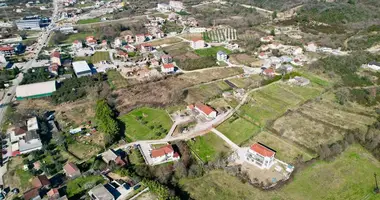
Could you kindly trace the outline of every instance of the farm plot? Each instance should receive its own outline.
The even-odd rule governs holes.
[[[197,137],[192,140],[190,140],[187,142],[191,149],[191,150],[195,152],[197,156],[199,156],[202,161],[207,162],[212,161],[224,152],[225,153],[229,152],[230,150],[228,145],[219,137],[214,134],[214,133],[210,132],[202,136]]]
[[[221,46],[216,46],[212,47],[203,49],[199,49],[195,50],[195,53],[201,57],[216,57],[217,52],[219,51],[223,51],[228,54],[232,53],[231,52],[231,51]]]
[[[231,55],[229,59],[232,64],[242,64],[244,65],[251,66],[252,63],[256,61],[256,59],[254,57],[247,54],[235,54]]]
[[[125,133],[128,139],[134,141],[138,140],[157,139],[162,137],[166,135],[170,128],[172,124],[172,122],[169,116],[165,110],[144,107],[142,108],[136,109],[127,114],[120,117],[120,120],[125,123]]]
[[[206,102],[215,97],[219,96],[224,91],[232,89],[223,81],[219,81],[214,83],[202,85],[189,89],[188,92],[187,96],[185,100],[187,103],[202,102]]]
[[[235,143],[237,144],[241,144],[249,139],[260,131],[260,127],[259,127],[248,121],[244,119],[237,116],[233,116],[227,120],[217,127],[217,131],[218,130]]]
[[[316,154],[312,154],[307,151],[307,150],[297,146],[290,141],[285,140],[285,139],[270,132],[269,132],[264,131],[259,133],[246,142],[245,142],[243,146],[250,146],[255,143],[259,142],[268,146],[276,151],[276,158],[277,158],[283,161],[291,164],[295,162],[298,157],[300,157],[303,161],[307,161],[317,156]]]
[[[237,33],[236,29],[228,28],[224,28],[222,29],[218,29],[206,32],[203,33],[203,39],[207,42],[221,42],[235,40],[237,39]]]
[[[182,41],[182,40],[176,37],[168,37],[168,38],[156,40],[147,42],[147,44],[149,44],[153,46],[158,46],[166,44],[167,45],[178,43]]]

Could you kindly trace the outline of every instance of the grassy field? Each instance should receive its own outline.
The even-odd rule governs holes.
[[[87,36],[90,36],[95,34],[96,33],[88,32],[78,32],[80,33],[69,34],[69,37],[62,43],[71,43],[75,41],[76,40],[85,40]]]
[[[79,20],[78,19],[77,24],[87,24],[99,22],[101,21],[101,18],[90,18],[92,19],[87,19]]]
[[[171,128],[172,122],[169,116],[165,110],[144,107],[140,108],[134,110],[127,114],[120,117],[120,120],[125,123],[125,133],[128,138],[133,141],[140,140],[156,139],[164,137],[168,132]]]
[[[201,136],[195,138],[195,141],[191,140],[188,141],[188,144],[193,151],[205,162],[211,161],[215,159],[218,155],[220,153],[225,152],[229,152],[229,148],[222,139],[215,135],[214,133],[210,132],[205,135]]]
[[[108,82],[110,85],[112,89],[118,89],[126,87],[129,85],[127,79],[124,78],[118,71],[114,70],[110,70],[106,72],[108,73],[107,74]]]
[[[147,44],[151,44],[153,46],[159,46],[165,44],[172,44],[181,42],[182,40],[176,37],[171,37],[163,39],[147,42]]]
[[[231,52],[231,51],[223,47],[219,46],[215,46],[213,47],[202,49],[195,50],[195,53],[200,56],[203,57],[216,57],[217,52],[219,51],[223,51],[228,54],[232,53]]]
[[[318,161],[296,174],[293,181],[279,189],[272,191],[263,191],[246,184],[244,184],[235,177],[229,175],[222,171],[213,171],[200,178],[192,179],[181,179],[180,184],[184,190],[190,193],[191,198],[196,199],[253,199],[290,200],[322,200],[326,199],[345,200],[354,200],[361,199],[374,200],[379,198],[372,191],[374,186],[373,173],[375,172],[380,173],[380,162],[375,159],[372,155],[360,146],[356,145],[350,147],[333,161],[329,162],[323,161]]]
[[[75,142],[73,143],[68,145],[68,151],[69,151],[81,159],[85,159],[93,156],[97,154],[98,154],[101,149],[101,148],[96,145],[83,143],[84,142],[78,143],[80,142]]]
[[[218,130],[235,143],[239,145],[248,140],[260,131],[260,127],[259,127],[248,121],[242,118],[235,116],[233,116],[227,120],[217,127]]]
[[[110,61],[110,59],[109,52],[105,52],[97,51],[96,53],[91,56],[91,60],[93,64],[98,63],[101,61]]]
[[[87,176],[79,177],[75,179],[68,182],[67,184],[67,188],[66,190],[68,197],[72,197],[83,192],[84,191],[91,189],[92,188],[87,188],[86,185],[92,185],[97,186],[95,185],[102,183],[103,185],[106,181],[102,176],[98,175],[90,175],[92,176]]]
[[[285,139],[273,134],[273,133],[268,132],[264,131],[259,133],[246,142],[245,142],[243,146],[250,146],[255,143],[258,142],[262,143],[272,148],[272,149],[276,150],[276,158],[280,159],[281,160],[290,164],[293,164],[297,157],[301,156],[303,161],[307,161],[317,156],[316,154],[313,154],[302,148],[297,146],[290,141],[290,142],[285,140]]]
[[[30,188],[31,184],[30,182],[33,177],[33,175],[28,171],[24,171],[23,168],[23,159],[20,157],[14,157],[8,164],[8,169],[7,173],[3,176],[4,183],[8,186],[14,188],[19,188],[21,192],[25,191]]]
[[[197,87],[191,88],[188,90],[188,94],[185,100],[185,101],[189,103],[200,102],[206,102],[211,99],[219,95],[224,91],[229,90],[231,89],[229,85],[223,81],[220,81],[209,84],[201,85]]]

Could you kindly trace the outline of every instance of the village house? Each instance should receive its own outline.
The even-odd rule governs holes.
[[[304,46],[305,50],[311,52],[317,52],[318,46],[313,42],[312,42],[308,43],[308,44]]]
[[[48,68],[49,72],[54,75],[57,76],[58,74],[59,67],[61,66],[61,62],[60,53],[58,51],[54,51],[53,53],[52,51],[51,58],[51,63],[49,67]]]
[[[34,177],[31,182],[33,187],[36,188],[41,188],[48,189],[50,186],[50,182],[46,175],[41,175]]]
[[[116,165],[121,166],[125,166],[127,164],[126,161],[124,161],[120,155],[117,155],[115,151],[111,149],[108,150],[102,154],[102,158],[105,163],[110,164],[112,162],[114,162]]]
[[[126,35],[124,35],[124,40],[128,43],[133,43],[134,42],[133,37],[132,35],[128,34]]]
[[[137,34],[135,37],[136,42],[137,44],[145,42],[146,39],[144,34]]]
[[[218,51],[216,56],[218,61],[220,61],[227,62],[228,58],[227,52],[226,54],[224,51]]]
[[[119,50],[116,55],[119,59],[120,58],[124,59],[128,58],[129,54],[128,56],[128,53],[121,50]]]
[[[70,162],[68,162],[63,168],[64,171],[67,177],[71,178],[75,178],[81,175],[81,173],[79,169],[74,163]]]
[[[140,52],[143,53],[148,53],[153,51],[153,48],[151,44],[141,44],[140,47]]]
[[[261,42],[265,42],[266,43],[272,42],[274,39],[274,37],[270,35],[271,36],[261,37],[260,40]]]
[[[81,41],[75,40],[72,44],[72,48],[74,49],[78,49],[77,50],[82,48],[83,46]]]
[[[189,105],[188,108],[190,110],[195,110],[200,113],[207,118],[211,119],[216,118],[217,114],[217,112],[211,107],[202,103],[195,103],[197,104],[192,105],[194,104]]]
[[[153,165],[160,164],[166,162],[175,161],[180,159],[180,157],[178,153],[174,151],[173,146],[169,144],[167,145],[156,149],[152,149],[150,153],[152,161],[153,161]]]
[[[22,126],[18,127],[11,128],[10,132],[9,130],[8,132],[10,136],[11,143],[17,142],[21,139],[26,136],[27,131],[27,127],[25,126]]]
[[[24,200],[40,200],[41,198],[39,191],[39,188],[33,188],[29,190],[24,193],[23,196]]]
[[[151,59],[150,62],[150,66],[153,67],[159,67],[160,65],[159,61],[158,61],[155,59]]]
[[[162,55],[161,58],[162,63],[164,64],[168,64],[173,62],[173,60],[171,56],[169,55]]]
[[[297,58],[295,58],[292,62],[291,60],[291,64],[297,66],[303,66],[303,64],[301,60]]]
[[[89,195],[92,200],[115,200],[115,199],[111,192],[108,191],[104,186],[105,185],[100,184],[92,188],[88,193]]]
[[[269,148],[264,145],[259,143],[255,143],[248,149],[247,154],[247,159],[248,161],[261,169],[270,169],[275,162],[275,161],[274,157],[276,152],[273,150]]]
[[[126,45],[122,47],[122,49],[130,53],[131,52],[135,52],[136,51],[136,47],[135,47],[131,45]]]
[[[1,46],[0,49],[0,53],[1,53],[6,57],[10,57],[15,53],[15,49],[13,47],[9,46]]]
[[[268,68],[270,69],[267,69],[263,70],[262,74],[269,77],[274,77],[275,76],[275,72],[274,69]]]
[[[87,36],[86,39],[86,43],[88,46],[92,46],[92,47],[96,45],[97,45],[97,41],[94,36]]]
[[[265,51],[264,52],[269,50],[269,46],[267,45],[264,45],[260,46],[261,51]]]
[[[296,55],[294,56],[299,55],[303,54],[303,49],[300,47],[296,47],[293,51],[293,55]]]
[[[38,133],[37,132],[39,128],[38,126],[38,122],[36,117],[34,117],[27,120],[26,133],[24,126],[20,129],[13,129],[15,130],[10,132],[10,136],[12,143],[11,152],[12,150],[12,156],[15,156],[21,154],[25,154],[34,151],[42,149],[42,143]]]
[[[179,12],[185,9],[184,8],[183,2],[179,1],[169,1],[169,3],[170,9],[171,9],[176,12]]]
[[[192,39],[190,43],[191,48],[196,49],[200,49],[205,47],[205,41],[201,39]]]
[[[173,63],[169,63],[167,64],[163,64],[161,67],[161,72],[166,73],[171,73],[175,71],[175,67]]]
[[[58,189],[59,188],[54,188],[50,189],[47,193],[47,195],[49,200],[54,200],[59,198],[60,196]]]

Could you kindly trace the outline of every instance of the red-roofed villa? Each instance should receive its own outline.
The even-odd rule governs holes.
[[[151,150],[151,156],[153,163],[153,165],[160,164],[166,162],[174,161],[179,159],[180,157],[178,153],[174,151],[173,147],[169,144],[168,145],[155,149]]]
[[[215,118],[217,116],[217,112],[211,107],[202,103],[197,103],[194,105],[189,105],[188,108],[189,110],[193,110],[194,109],[204,115],[205,117],[210,118]]]
[[[252,163],[258,167],[262,169],[270,169],[275,162],[275,158],[274,157],[276,152],[273,150],[269,148],[264,145],[259,143],[254,143],[249,149],[247,155],[247,160]]]

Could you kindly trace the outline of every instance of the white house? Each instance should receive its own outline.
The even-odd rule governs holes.
[[[227,62],[228,58],[227,52],[226,54],[224,51],[218,51],[217,54],[217,59],[218,61],[222,61]]]
[[[248,161],[261,169],[270,169],[274,163],[275,161],[274,157],[276,152],[273,150],[259,143],[255,143],[249,148],[246,155],[248,157],[246,157]]]
[[[151,150],[151,158],[154,164],[159,164],[166,161],[174,161],[179,159],[180,158],[179,154],[174,151],[173,147],[169,144],[165,146],[163,146],[163,147]]]
[[[81,49],[83,46],[81,41],[75,40],[72,45],[72,48],[75,49]]]
[[[309,43],[308,44],[304,46],[305,50],[311,52],[316,52],[318,47],[317,46],[315,43],[311,42]]]
[[[362,65],[363,68],[369,68],[373,70],[378,71],[380,70],[380,63],[375,61],[372,61],[367,64],[369,65]]]
[[[211,107],[202,103],[197,103],[194,105],[190,105],[189,104],[188,109],[192,110],[196,110],[197,111],[203,115],[208,118],[216,118],[217,114],[217,112]]]
[[[84,76],[88,76],[92,75],[92,72],[89,66],[86,61],[77,61],[72,63],[73,67],[75,73],[78,78]]]
[[[137,44],[145,42],[145,38],[146,39],[144,34],[138,34],[135,36],[135,40]]]
[[[263,42],[268,43],[273,41],[274,39],[274,37],[270,35],[271,36],[268,36],[260,38],[260,41]]]
[[[300,47],[296,47],[293,52],[293,55],[299,55],[303,53],[303,49]]]
[[[184,8],[183,3],[180,1],[169,1],[169,5],[171,9],[177,12],[182,11]]]
[[[122,44],[122,40],[120,38],[116,38],[114,41],[114,47],[120,47]]]
[[[158,3],[157,6],[157,10],[159,11],[166,12],[170,10],[170,6],[168,4],[164,3]]]
[[[174,72],[174,69],[175,67],[173,63],[169,63],[167,64],[163,64],[161,67],[161,71],[164,73],[170,73]]]
[[[205,47],[205,41],[201,39],[193,39],[190,44],[191,48],[196,49],[200,49]]]

